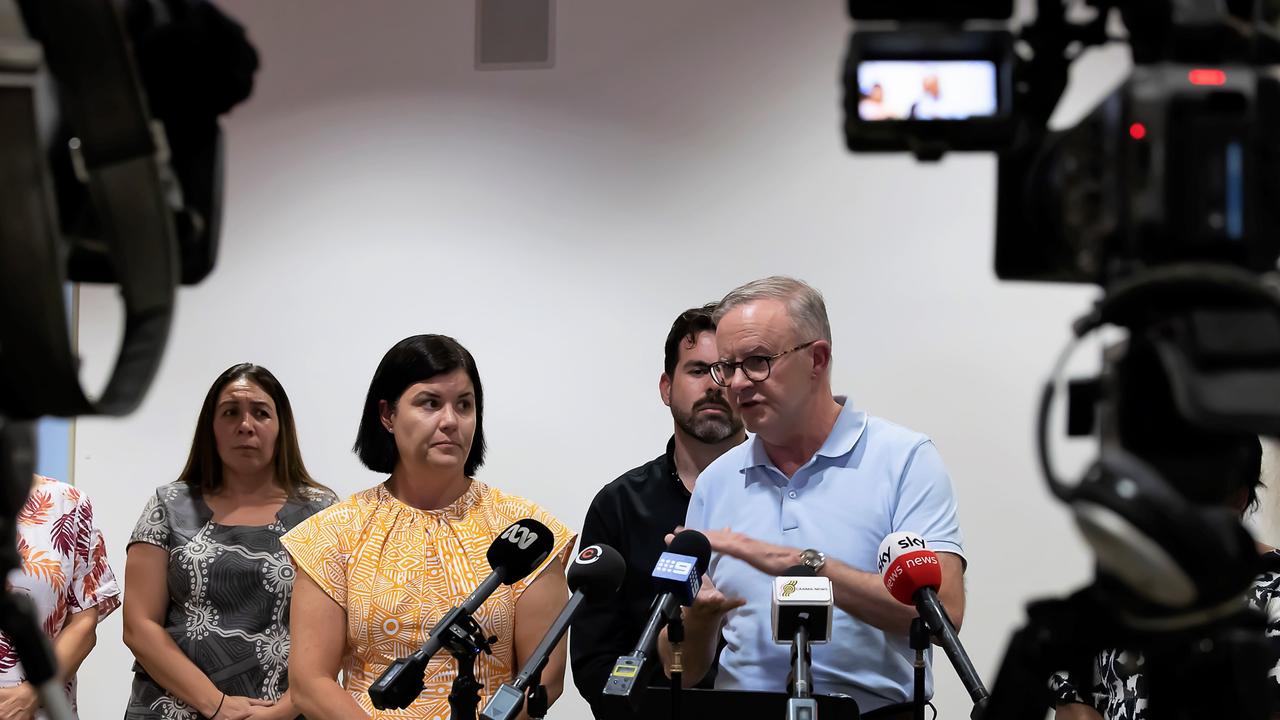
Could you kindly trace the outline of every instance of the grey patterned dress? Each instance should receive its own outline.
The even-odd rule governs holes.
[[[332,493],[306,488],[299,498],[290,498],[276,514],[276,521],[266,526],[225,526],[212,521],[212,512],[199,493],[180,481],[160,487],[147,503],[128,543],[145,542],[169,551],[167,579],[169,598],[165,627],[179,648],[225,694],[277,700],[287,689],[287,675],[289,606],[295,570],[281,542],[279,537],[307,518],[337,501]],[[199,712],[163,690],[137,662],[126,719],[197,720]]]

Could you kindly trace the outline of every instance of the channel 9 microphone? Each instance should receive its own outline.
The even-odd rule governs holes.
[[[605,544],[595,544],[583,548],[567,570],[566,581],[573,594],[531,655],[512,683],[505,683],[500,686],[480,715],[481,720],[511,720],[521,711],[526,691],[531,684],[535,685],[540,682],[540,675],[550,655],[565,633],[584,600],[588,598],[599,601],[616,594],[626,574],[626,563],[617,551]],[[530,717],[536,717],[535,709],[530,707]]]
[[[774,641],[780,644],[792,644],[792,671],[788,683],[789,698],[786,717],[790,720],[817,720],[817,702],[813,695],[813,685],[811,671],[810,643],[826,643],[830,639],[834,604],[830,578],[817,576],[812,568],[799,564],[785,571],[781,576],[774,578],[771,616]]]
[[[551,531],[544,524],[532,519],[522,519],[508,526],[492,543],[485,556],[493,571],[464,601],[461,606],[452,608],[432,629],[425,644],[412,655],[393,662],[370,687],[368,692],[374,707],[380,710],[392,708],[401,709],[408,707],[423,691],[425,669],[430,660],[447,642],[468,641],[477,629],[472,616],[488,597],[502,584],[510,585],[523,579],[543,563],[552,551],[554,542]]]
[[[915,607],[932,635],[947,655],[975,705],[975,714],[985,707],[989,695],[959,640],[955,629],[937,595],[942,580],[941,565],[936,553],[928,549],[923,538],[911,532],[895,532],[884,539],[879,548],[878,563],[886,588],[897,601]]]
[[[630,700],[633,708],[638,707],[642,692],[635,692],[638,680],[642,689],[646,685],[648,662],[654,657],[659,632],[680,610],[681,606],[691,605],[701,586],[701,578],[708,566],[711,552],[710,543],[703,534],[694,530],[684,530],[673,537],[667,552],[661,553],[652,575],[658,593],[649,617],[633,652],[618,658],[603,690],[603,698]]]

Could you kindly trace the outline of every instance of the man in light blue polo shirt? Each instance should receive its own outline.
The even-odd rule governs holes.
[[[832,580],[836,609],[830,643],[812,646],[814,685],[818,693],[854,696],[862,712],[911,701],[913,652],[908,646],[908,630],[916,609],[897,602],[887,592],[877,571],[877,550],[884,537],[899,530],[917,533],[940,555],[943,579],[939,595],[957,629],[964,616],[963,551],[953,487],[936,448],[926,436],[857,410],[831,392],[831,335],[824,302],[817,290],[792,278],[770,277],[732,290],[716,309],[718,361],[710,367],[714,380],[727,388],[728,398],[754,436],[715,460],[698,478],[685,525],[707,534],[714,551],[707,582],[693,607],[685,610],[684,680],[694,684],[709,666],[719,634],[725,638],[716,688],[783,692],[790,667],[790,646],[773,643],[771,628],[772,578],[801,563]],[[664,638],[661,648],[667,661],[670,649]],[[932,694],[931,676],[925,690]]]

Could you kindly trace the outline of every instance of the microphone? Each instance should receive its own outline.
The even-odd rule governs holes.
[[[679,612],[681,606],[691,605],[701,585],[701,576],[706,572],[711,552],[710,543],[703,534],[695,530],[684,530],[673,538],[668,550],[660,555],[652,574],[658,594],[654,602],[651,612],[633,652],[618,658],[603,690],[603,696],[628,699],[637,704],[640,698],[634,691],[638,679],[643,681],[647,663],[655,653],[658,636],[662,628]]]
[[[810,649],[811,643],[826,643],[830,638],[834,605],[830,579],[816,575],[812,568],[802,565],[797,565],[786,570],[782,576],[774,578],[771,617],[775,643],[792,645],[792,670],[787,683],[789,696],[787,711],[788,720],[817,717],[817,702],[813,695]]]
[[[370,687],[368,691],[373,706],[379,710],[407,708],[421,693],[426,665],[442,647],[466,648],[474,652],[487,649],[489,641],[471,616],[501,584],[509,585],[522,580],[545,561],[553,549],[554,539],[550,529],[534,519],[522,519],[508,526],[491,544],[486,555],[493,572],[464,600],[461,606],[452,608],[432,629],[426,642],[418,651],[392,663]]]
[[[624,578],[626,571],[625,562],[619,553],[608,545],[596,544],[582,549],[568,569],[566,580],[572,595],[512,683],[502,683],[480,715],[481,720],[509,720],[517,715],[523,706],[525,693],[529,685],[540,685],[540,674],[550,654],[566,632],[573,618],[586,598],[597,600],[616,593]],[[546,707],[535,709],[531,698],[530,717],[541,717]],[[543,711],[535,715],[536,710]]]
[[[977,708],[985,707],[989,694],[963,647],[949,618],[937,595],[942,580],[941,565],[936,553],[928,549],[923,538],[911,532],[896,532],[886,537],[879,547],[878,564],[886,588],[895,599],[907,605],[914,605],[931,633],[943,648]]]
[[[833,594],[830,579],[815,574],[811,567],[796,565],[774,579],[771,617],[774,641],[780,645],[795,641],[796,630],[803,624],[807,632],[807,640],[811,643],[826,643],[830,639],[833,615]]]

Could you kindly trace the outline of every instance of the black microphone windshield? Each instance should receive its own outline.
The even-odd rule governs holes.
[[[583,594],[593,599],[616,593],[624,578],[626,571],[625,561],[617,551],[605,544],[593,544],[582,549],[567,570],[566,579],[570,592],[581,590]]]
[[[796,565],[789,568],[780,574],[779,577],[815,577],[816,575],[815,571],[810,567],[805,565]]]
[[[487,552],[487,559],[492,569],[501,576],[503,584],[512,584],[521,580],[542,564],[552,551],[554,544],[554,539],[550,530],[543,524],[535,520],[526,518],[511,524],[493,541]]]
[[[699,575],[707,573],[711,552],[711,546],[706,536],[695,530],[684,530],[674,536],[667,550],[668,552],[695,557]]]

